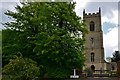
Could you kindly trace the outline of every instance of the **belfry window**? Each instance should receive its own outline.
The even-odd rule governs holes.
[[[94,53],[92,51],[91,56],[91,62],[94,62]]]
[[[91,21],[90,24],[90,31],[94,31],[94,30],[95,26],[94,28],[95,25],[93,21]]]

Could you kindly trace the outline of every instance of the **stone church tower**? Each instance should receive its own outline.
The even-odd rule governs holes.
[[[105,66],[104,54],[103,41],[103,33],[101,27],[102,29],[101,22],[101,10],[99,7],[99,11],[95,13],[86,13],[84,9],[83,14],[83,19],[86,25],[89,32],[86,36],[85,51],[86,60],[85,65],[86,68],[89,67],[94,70],[102,70],[100,69],[104,70],[106,69]]]

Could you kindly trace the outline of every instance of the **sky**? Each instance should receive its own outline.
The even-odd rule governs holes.
[[[105,58],[110,56],[112,57],[113,52],[116,50],[118,50],[118,1],[120,0],[114,0],[114,2],[109,0],[103,1],[105,0],[98,1],[100,0],[73,0],[76,1],[75,11],[77,15],[82,17],[83,9],[85,9],[88,14],[89,12],[92,13],[98,12],[99,6],[101,9],[102,14],[101,12],[102,17],[101,18],[102,22],[101,26],[102,24],[103,36],[103,42],[104,48]],[[15,11],[15,8],[14,7],[18,4],[19,0],[0,0],[0,22],[4,22],[2,23],[6,22],[11,21],[5,14],[4,16],[4,12],[6,12],[8,10]],[[3,27],[0,23],[0,29],[4,28]]]
[[[98,12],[99,6],[101,9],[101,13],[102,11],[101,16],[102,25],[101,23],[102,26],[103,34],[103,43],[104,47],[105,59],[107,58],[105,57],[112,57],[113,52],[117,51],[118,49],[118,1],[116,0],[113,1],[115,2],[111,2],[106,0],[106,2],[104,1],[86,0],[82,1],[80,0],[76,0],[77,3],[76,6],[75,10],[78,16],[82,16],[83,15],[82,12],[83,14],[83,9],[85,9],[86,13],[94,13]]]

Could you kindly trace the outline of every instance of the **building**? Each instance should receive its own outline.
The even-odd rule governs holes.
[[[99,11],[95,13],[86,13],[84,8],[83,15],[83,20],[85,23],[89,32],[86,36],[85,51],[86,60],[85,64],[85,68],[88,68],[89,67],[93,70],[107,70],[107,64],[105,60],[104,59],[104,54],[103,39],[103,33],[101,23],[101,10],[99,7]]]

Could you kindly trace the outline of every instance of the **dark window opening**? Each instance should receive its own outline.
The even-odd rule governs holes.
[[[94,25],[95,25],[93,21],[91,21],[90,24],[90,31],[94,31]]]
[[[115,70],[115,68],[116,67],[112,66],[112,70]]]
[[[91,53],[91,62],[94,62],[94,53]]]
[[[95,70],[95,66],[93,65],[91,65],[91,69],[94,71]]]

